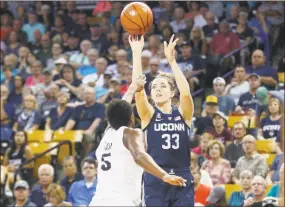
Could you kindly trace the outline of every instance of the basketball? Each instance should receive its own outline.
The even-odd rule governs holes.
[[[153,22],[153,15],[151,10],[145,3],[137,2],[132,2],[125,6],[122,12],[120,17],[121,23],[125,31],[132,35],[142,35],[146,33],[152,26]]]

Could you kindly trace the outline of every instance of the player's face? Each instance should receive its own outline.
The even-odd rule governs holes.
[[[154,102],[159,104],[164,103],[168,101],[174,96],[174,92],[171,89],[169,84],[166,79],[162,78],[155,78],[151,85],[151,97]]]
[[[91,178],[95,177],[96,173],[96,168],[94,164],[90,164],[86,162],[85,162],[82,168],[82,173],[85,178]]]
[[[221,154],[220,152],[220,148],[218,144],[215,144],[210,148],[209,153],[211,158],[219,158]]]

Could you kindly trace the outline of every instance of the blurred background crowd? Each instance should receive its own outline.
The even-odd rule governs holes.
[[[120,23],[121,11],[128,2],[88,1],[1,1],[0,53],[1,113],[1,206],[87,206],[96,191],[96,170],[97,166],[95,152],[107,125],[105,117],[105,107],[112,99],[121,99],[131,83],[132,77],[132,53],[128,40],[129,35],[123,29]],[[145,35],[145,47],[142,53],[142,65],[147,81],[145,89],[149,96],[148,84],[161,72],[172,72],[163,53],[163,41],[168,41],[174,32],[179,39],[176,50],[177,62],[188,80],[195,105],[195,110],[190,140],[192,144],[191,163],[191,171],[194,177],[195,201],[197,206],[261,206],[267,204],[284,205],[284,130],[283,126],[285,57],[284,52],[284,2],[207,1],[203,2],[191,1],[148,1],[154,16],[153,28]],[[72,153],[64,146],[54,148],[58,151],[43,152],[67,140],[71,143]],[[173,105],[179,105],[178,92],[173,98]],[[134,112],[136,116],[136,126],[141,127],[134,103]]]

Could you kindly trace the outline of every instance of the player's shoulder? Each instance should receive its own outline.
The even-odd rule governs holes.
[[[137,128],[125,128],[124,131],[124,135],[139,135],[143,134],[143,131],[141,129]]]

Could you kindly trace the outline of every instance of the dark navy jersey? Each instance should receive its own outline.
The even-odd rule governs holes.
[[[172,107],[172,114],[166,114],[162,113],[159,109],[155,108],[155,112],[148,126],[144,129],[145,133],[146,140],[147,146],[147,151],[152,157],[159,166],[163,168],[176,169],[184,168],[189,169],[190,165],[190,143],[189,139],[190,135],[190,129],[183,119],[180,113],[176,107]]]
[[[268,116],[263,119],[262,118],[261,124],[261,128],[263,133],[263,137],[266,139],[271,138],[277,138],[278,136],[278,134],[281,128],[281,118],[278,120],[272,121],[269,116]]]

